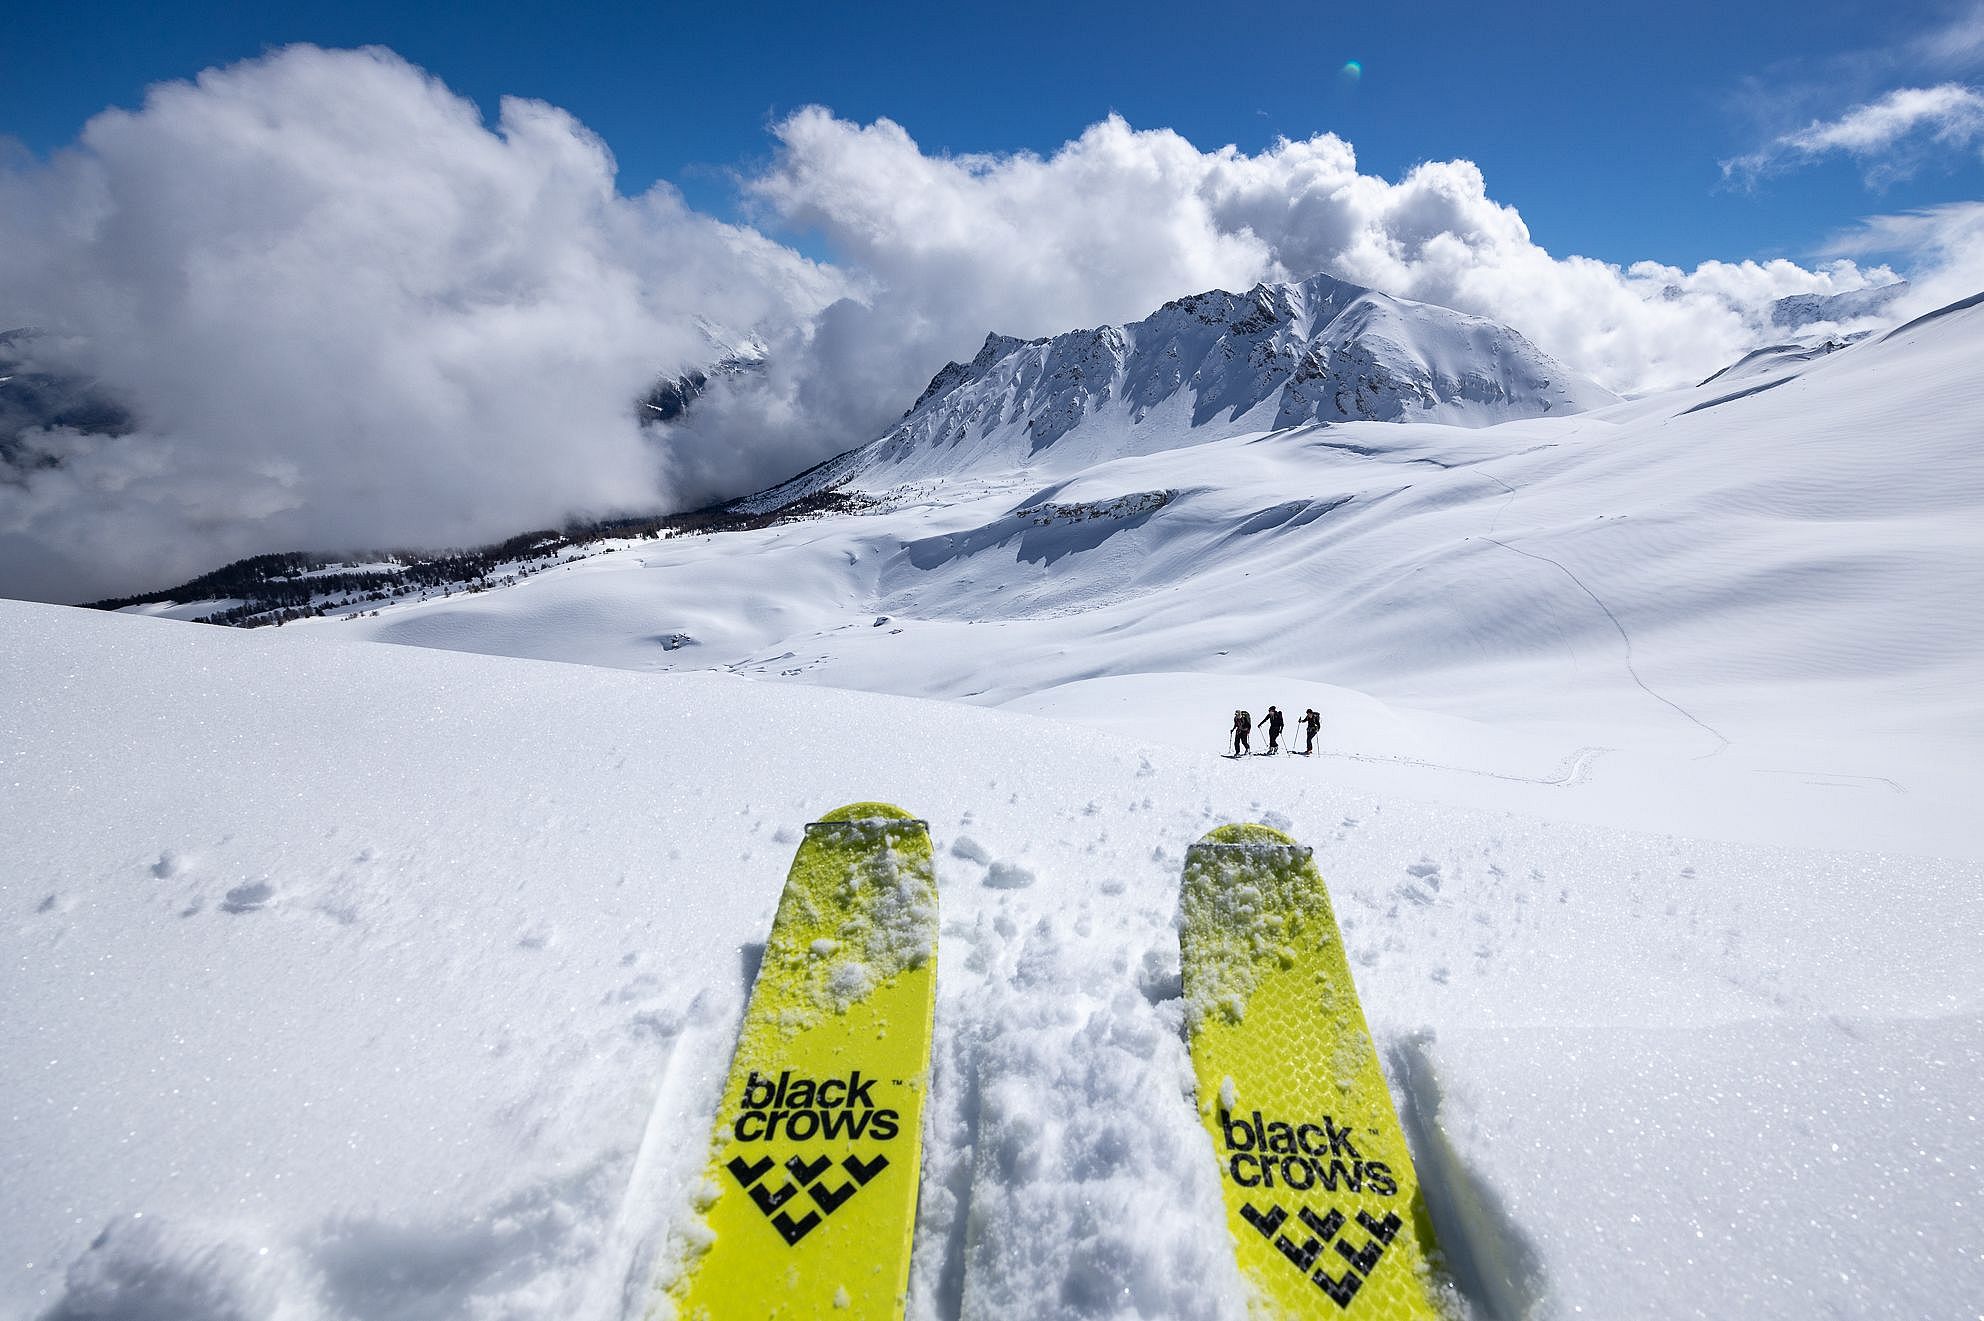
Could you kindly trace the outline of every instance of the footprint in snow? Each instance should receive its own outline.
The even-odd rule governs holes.
[[[266,882],[258,881],[236,886],[227,892],[220,905],[221,911],[233,914],[242,914],[258,911],[267,906],[274,895],[273,887]]]
[[[1407,873],[1417,879],[1423,881],[1432,889],[1439,890],[1442,879],[1442,870],[1439,864],[1428,858],[1422,856],[1420,861],[1405,868]]]

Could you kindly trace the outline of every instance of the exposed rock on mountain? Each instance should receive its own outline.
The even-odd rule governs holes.
[[[1262,284],[1244,294],[1210,291],[1173,301],[1141,321],[1028,340],[990,334],[972,362],[947,364],[890,433],[744,503],[767,508],[867,473],[887,482],[1036,463],[1060,469],[1117,452],[1148,452],[1211,437],[1193,432],[1215,424],[1270,429],[1358,420],[1482,425],[1555,413],[1570,414],[1615,402],[1618,397],[1551,358],[1509,327],[1438,306],[1394,298],[1323,274],[1295,284]]]

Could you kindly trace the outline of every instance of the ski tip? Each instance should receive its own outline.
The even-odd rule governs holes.
[[[1307,855],[1311,850],[1280,830],[1258,823],[1232,823],[1217,827],[1204,835],[1192,848],[1275,848],[1295,850]]]
[[[915,823],[919,819],[903,809],[888,803],[869,801],[853,803],[836,809],[824,815],[820,820],[807,824],[809,830],[817,826],[840,826],[890,822]]]
[[[825,814],[820,820],[822,824],[848,821],[880,819],[913,820],[912,814],[894,805],[876,801],[864,801],[841,807]]]

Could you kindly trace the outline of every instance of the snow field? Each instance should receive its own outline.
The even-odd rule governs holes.
[[[1312,692],[1330,730],[1348,730],[1367,787],[1641,829],[1950,856],[1984,856],[1969,804],[1984,787],[1976,751],[1984,735],[1984,462],[1972,420],[1984,412],[1984,307],[1782,367],[1778,388],[1725,402],[1717,384],[1562,417],[1475,428],[1366,422],[1266,432],[1272,408],[1195,427],[1184,390],[1135,423],[1127,401],[1109,400],[1022,468],[900,483],[887,467],[860,477],[886,507],[743,533],[685,537],[597,556],[497,593],[389,608],[374,620],[311,622],[320,633],[655,671],[703,670],[1022,709],[1194,748],[1213,746],[1233,705]],[[1176,678],[1207,698],[1188,713],[1156,700]]]
[[[1221,820],[1263,820],[1315,846],[1351,951],[1365,1007],[1480,1314],[1639,1316],[1963,1316],[1984,1288],[1972,1227],[1984,1184],[1975,1098],[1984,1062],[1984,895],[1975,863],[1605,829],[1346,787],[1338,760],[1222,760],[1009,712],[715,676],[659,676],[413,649],[334,644],[322,629],[246,634],[0,602],[1,736],[10,771],[0,778],[0,1103],[11,1137],[0,1151],[0,1312],[12,1315],[326,1318],[636,1316],[697,1174],[752,969],[804,821],[861,798],[891,800],[931,820],[942,900],[937,1033],[911,1299],[915,1317],[1239,1316],[1242,1309],[1181,1040],[1175,918],[1184,848]]]

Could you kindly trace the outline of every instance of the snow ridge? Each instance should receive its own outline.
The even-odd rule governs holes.
[[[1409,302],[1322,274],[1297,283],[1261,284],[1243,294],[1214,290],[1174,300],[1141,321],[1026,340],[991,333],[972,362],[946,364],[891,432],[739,505],[764,508],[861,477],[889,484],[908,479],[1093,458],[1063,441],[1086,424],[1106,418],[1136,428],[1162,409],[1185,406],[1191,430],[1245,419],[1263,429],[1363,420],[1402,422],[1434,421],[1476,427],[1514,419],[1571,414],[1617,402],[1617,397],[1551,358],[1509,327],[1431,304]],[[1210,435],[1189,435],[1175,443],[1197,443]]]

